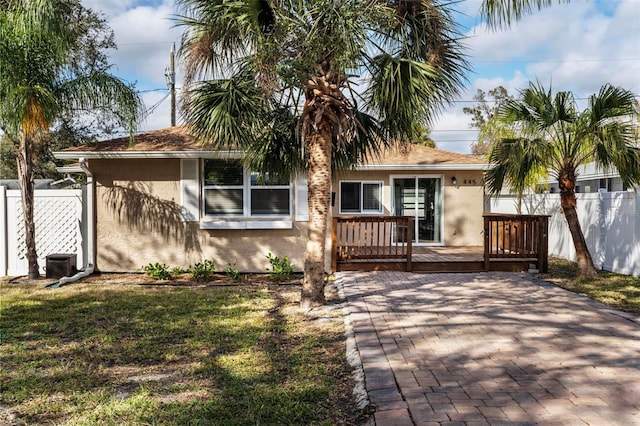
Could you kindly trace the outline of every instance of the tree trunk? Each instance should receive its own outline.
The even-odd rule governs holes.
[[[306,248],[304,266],[304,275],[301,298],[301,308],[306,311],[314,307],[320,306],[325,303],[324,291],[325,281],[324,273],[325,267],[325,256],[327,225],[330,206],[331,188],[331,155],[332,143],[331,130],[319,124],[320,129],[310,136],[308,146],[309,155],[308,176],[308,194],[309,214],[308,237]]]
[[[28,264],[28,278],[33,279],[40,277],[37,257],[35,233],[34,208],[34,186],[33,163],[33,147],[32,140],[23,133],[20,137],[19,149],[17,155],[17,169],[19,182],[21,193],[25,232],[26,255]]]
[[[584,277],[593,276],[597,274],[594,264],[586,243],[578,218],[576,207],[576,197],[573,191],[561,192],[561,204],[572,238],[576,252],[579,275]]]

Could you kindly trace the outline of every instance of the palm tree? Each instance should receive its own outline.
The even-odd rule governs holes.
[[[131,87],[102,69],[78,62],[77,54],[82,47],[79,42],[70,5],[74,1],[46,0],[8,0],[3,6],[3,11],[0,15],[0,128],[17,146],[17,167],[22,199],[29,278],[39,277],[35,237],[34,208],[34,177],[33,166],[35,146],[41,141],[42,137],[62,114],[83,115],[97,110],[112,117],[119,123],[133,131],[141,111],[141,101]],[[75,6],[80,7],[79,2],[75,0]]]
[[[302,1],[294,0],[232,2],[221,0],[182,0],[179,24],[186,27],[181,53],[186,65],[188,90],[184,116],[192,132],[215,147],[230,145],[245,147],[252,152],[275,152],[289,168],[302,167],[308,172],[309,222],[301,306],[305,309],[324,303],[325,245],[333,167],[348,166],[392,139],[410,141],[429,124],[436,111],[459,92],[467,66],[459,36],[449,10],[433,1],[331,0]],[[275,135],[274,122],[280,125],[282,133]],[[271,142],[283,149],[264,149]]]
[[[579,166],[592,161],[606,169],[616,168],[626,186],[637,186],[640,182],[640,153],[636,133],[636,122],[638,115],[638,104],[633,93],[627,90],[607,84],[602,87],[598,93],[589,97],[587,109],[578,111],[574,97],[570,92],[559,92],[554,95],[539,84],[530,83],[529,88],[521,92],[519,98],[504,105],[499,112],[500,119],[513,126],[518,138],[501,141],[496,154],[491,156],[492,168],[487,172],[486,184],[491,194],[499,193],[505,181],[520,188],[542,168],[547,169],[557,180],[560,191],[562,210],[571,233],[577,256],[579,275],[588,276],[596,273],[577,215],[575,189]]]

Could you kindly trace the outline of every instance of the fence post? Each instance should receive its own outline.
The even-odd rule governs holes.
[[[6,276],[8,273],[8,245],[7,222],[7,195],[5,186],[0,186],[0,276]]]
[[[408,217],[407,236],[407,253],[406,268],[406,272],[412,272],[412,243],[413,239],[414,221],[414,217]]]
[[[538,263],[537,267],[540,272],[544,273],[548,273],[548,216],[544,216],[539,218],[538,222],[539,230],[539,243],[537,251],[538,251]]]
[[[490,226],[490,217],[484,214],[484,270],[489,272],[490,262],[490,231],[491,233]]]
[[[338,218],[333,216],[332,223],[332,233],[331,256],[331,271],[336,273],[337,269],[337,234]]]

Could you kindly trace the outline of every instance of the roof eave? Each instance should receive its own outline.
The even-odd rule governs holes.
[[[211,158],[242,158],[243,151],[233,150],[235,151],[59,151],[52,153],[56,158],[62,160],[97,159],[186,159]],[[398,170],[412,171],[423,170],[458,170],[462,171],[487,170],[490,166],[486,164],[444,163],[418,163],[416,164],[367,164],[358,166],[357,170],[379,170],[383,171]]]
[[[239,158],[243,155],[241,151],[58,151],[53,153],[54,157],[61,160],[77,160],[81,158],[90,159],[173,159],[221,158]]]
[[[400,164],[396,165],[390,164],[367,164],[358,166],[356,170],[381,170],[385,171],[392,170],[405,170],[409,171],[426,170],[459,170],[461,171],[488,170],[489,166],[488,164],[474,164],[452,163],[439,163],[435,164],[421,163],[416,164]]]

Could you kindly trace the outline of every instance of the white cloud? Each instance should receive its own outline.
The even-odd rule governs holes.
[[[640,2],[636,0],[618,0],[604,4],[610,10],[604,11],[594,0],[551,7],[525,17],[510,29],[498,32],[489,32],[484,24],[475,25],[468,33],[472,66],[482,71],[482,75],[474,75],[462,100],[470,101],[478,88],[487,91],[499,85],[506,87],[512,95],[527,86],[529,82],[537,80],[548,87],[550,83],[555,91],[570,90],[578,97],[584,97],[597,92],[604,83],[613,83],[640,94],[640,55],[637,50],[640,39]],[[462,113],[462,104],[456,104],[437,121],[434,130],[445,129],[466,130],[470,119]],[[443,143],[439,147],[460,152],[460,143]],[[441,138],[439,132],[434,132],[433,138],[437,141]],[[463,136],[454,139],[468,139]]]
[[[578,96],[585,96],[596,92],[605,83],[610,82],[640,93],[640,62],[638,48],[640,37],[640,0],[614,0],[603,5],[594,0],[553,6],[525,17],[510,29],[492,32],[477,18],[481,0],[468,0],[455,5],[460,15],[473,25],[467,33],[472,65],[483,74],[470,75],[471,80],[461,100],[470,101],[478,88],[487,91],[499,85],[506,87],[514,95],[531,81],[538,80],[547,86],[551,81],[555,90],[571,90]],[[115,32],[119,50],[110,53],[118,74],[130,81],[138,80],[138,88],[145,90],[166,87],[164,74],[172,42],[179,43],[182,28],[173,28],[174,2],[170,0],[143,1],[137,0],[83,0],[84,5],[108,15],[110,25]],[[469,131],[469,117],[462,113],[462,108],[469,103],[456,103],[453,107],[444,112],[435,123],[433,137],[440,148],[467,153],[475,133]],[[167,99],[148,118],[143,128],[151,129],[169,126],[169,103]],[[148,107],[156,103],[166,92],[143,93]],[[181,80],[179,72],[178,86]]]
[[[82,4],[86,7],[91,9],[97,12],[101,12],[109,16],[116,16],[121,13],[122,13],[131,7],[136,3],[136,0],[82,0]]]
[[[138,79],[155,83],[165,83],[164,73],[165,68],[169,63],[169,53],[173,42],[179,42],[180,32],[176,28],[172,28],[174,24],[170,17],[173,10],[167,6],[162,6],[157,8],[145,7],[138,7],[127,11],[114,18],[110,24],[115,32],[118,50],[111,55],[120,72],[126,75],[136,76]]]
[[[141,95],[147,108],[150,108],[169,92],[165,90],[146,92],[155,89],[167,89],[165,71],[169,64],[170,51],[173,43],[179,48],[181,30],[175,27],[172,18],[174,14],[173,1],[167,0],[150,5],[142,6],[140,0],[83,0],[83,5],[106,15],[110,26],[114,31],[118,49],[110,52],[110,61],[114,66],[113,72],[131,83],[136,82],[136,87],[142,91]],[[170,125],[169,99],[165,99],[141,124],[141,130],[148,130],[166,127]],[[177,85],[180,86],[181,74],[176,59]]]

